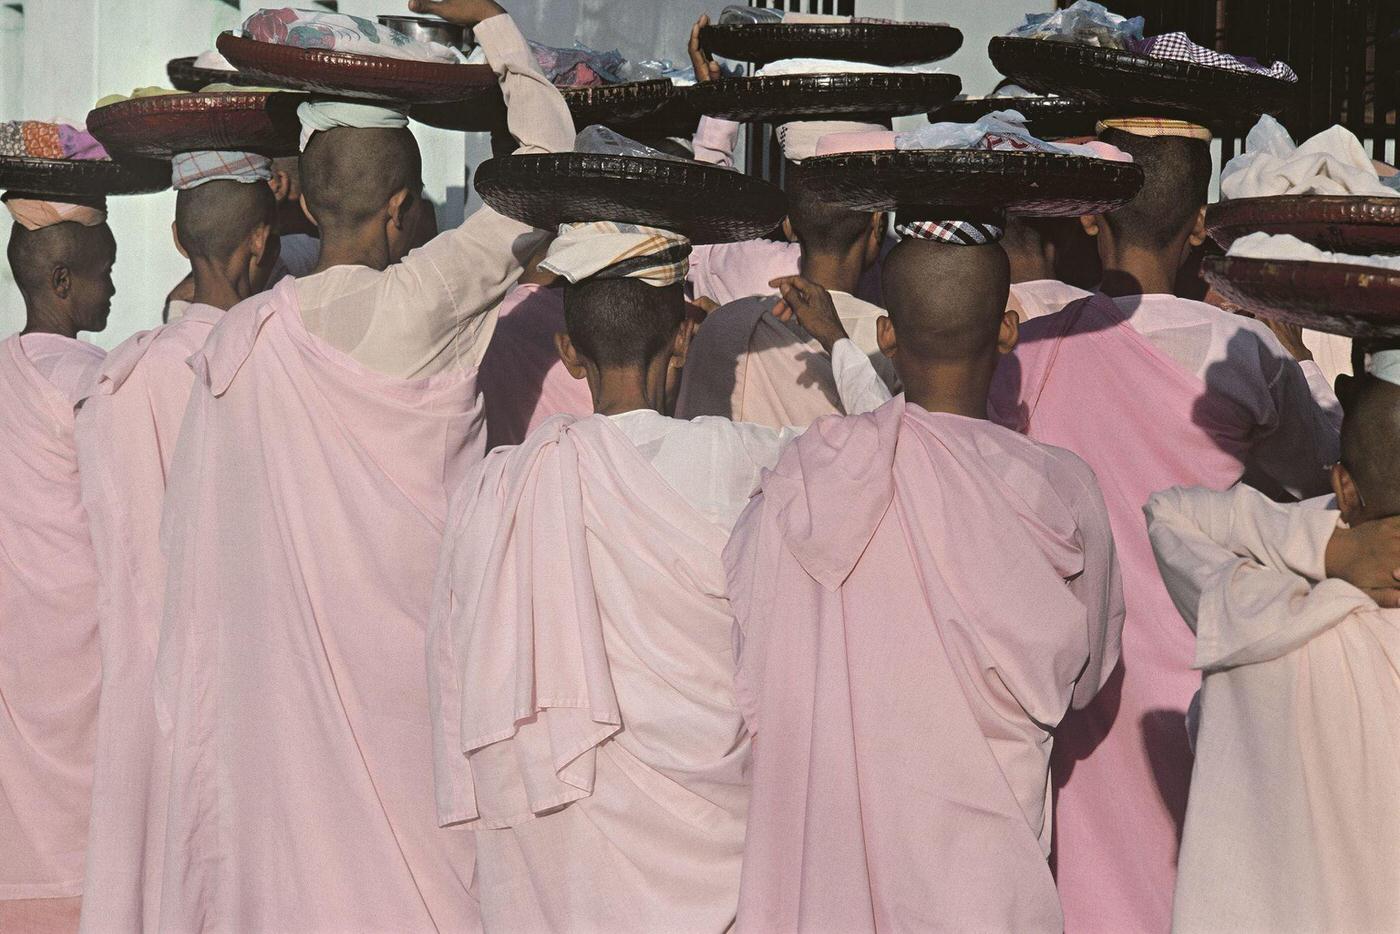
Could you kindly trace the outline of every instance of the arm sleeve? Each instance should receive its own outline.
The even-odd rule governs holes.
[[[1250,454],[1251,464],[1270,476],[1292,495],[1301,499],[1322,494],[1329,488],[1326,468],[1339,459],[1340,419],[1320,405],[1302,367],[1275,342],[1269,347],[1266,339],[1264,366],[1276,368],[1269,382],[1269,397],[1276,414],[1276,423],[1272,431],[1257,440]]]
[[[831,352],[831,362],[838,395],[846,414],[851,415],[867,413],[879,408],[892,398],[889,388],[876,371],[869,358],[851,339],[846,338],[836,342]]]
[[[1280,657],[1357,610],[1375,608],[1365,594],[1342,581],[1320,581],[1326,544],[1335,528],[1337,513],[1303,506],[1275,504],[1255,491],[1240,487],[1227,492],[1177,488],[1153,495],[1146,507],[1151,541],[1169,594],[1197,635],[1195,668],[1214,670]]]
[[[1120,658],[1125,609],[1121,575],[1107,509],[1102,494],[1086,465],[1080,472],[1076,514],[1083,550],[1084,570],[1068,583],[1071,592],[1085,608],[1089,637],[1089,659],[1075,686],[1072,702],[1073,709],[1082,709],[1088,705],[1111,676]]]
[[[1298,363],[1303,372],[1310,391],[1315,401],[1325,417],[1339,433],[1343,415],[1341,404],[1321,367],[1314,360],[1305,360]]]
[[[736,164],[733,156],[740,125],[736,122],[702,115],[692,142],[695,161],[731,168]]]
[[[383,340],[398,337],[432,358],[447,353],[463,368],[478,366],[494,324],[493,310],[547,234],[501,215],[484,206],[455,229],[448,230],[385,271],[381,289],[375,299],[375,318]],[[541,73],[522,35],[509,16],[499,15],[479,23],[474,32],[500,82],[507,107],[509,129],[518,142],[517,153],[541,153],[571,150],[574,137],[572,119],[560,94]],[[395,320],[403,322],[396,328],[390,322]]]

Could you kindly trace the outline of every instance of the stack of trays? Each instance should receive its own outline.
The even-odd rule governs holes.
[[[1360,339],[1392,341],[1400,338],[1400,270],[1339,263],[1224,256],[1207,258],[1201,272],[1220,295],[1255,315]],[[1301,195],[1242,199],[1214,205],[1208,211],[1207,226],[1213,238],[1225,248],[1246,233],[1288,234],[1327,251],[1361,255],[1400,255],[1400,198]]]

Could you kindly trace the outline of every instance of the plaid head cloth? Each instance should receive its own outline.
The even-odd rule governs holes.
[[[652,286],[662,287],[681,282],[687,273],[691,245],[687,238],[668,230],[632,224],[601,221],[597,222],[560,225],[558,238],[551,244],[545,261],[539,267],[564,277],[572,284],[590,277],[611,278],[637,278]]]
[[[925,220],[897,221],[894,230],[899,239],[909,238],[944,242],[957,245],[981,245],[1001,241],[1005,229],[999,225],[979,221],[957,220],[930,221]]]
[[[256,154],[236,151],[210,151],[183,152],[172,159],[172,185],[177,190],[187,190],[215,180],[231,180],[243,183],[250,183],[269,180],[272,176],[270,159]]]
[[[1179,31],[1139,40],[1130,40],[1129,45],[1130,50],[1156,58],[1191,62],[1205,66],[1238,72],[1256,74],[1293,83],[1299,81],[1296,73],[1285,63],[1277,61],[1266,67],[1252,59],[1222,53],[1197,45],[1183,32]]]

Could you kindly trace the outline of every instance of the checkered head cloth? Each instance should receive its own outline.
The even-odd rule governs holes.
[[[928,221],[924,220],[897,221],[894,231],[902,239],[909,238],[944,242],[956,245],[974,246],[998,242],[1003,238],[1004,228],[1000,225],[978,221],[961,220]]]
[[[172,161],[172,186],[178,190],[187,190],[215,180],[231,180],[243,183],[266,181],[272,178],[271,160],[257,154],[233,151],[198,151],[176,155]]]

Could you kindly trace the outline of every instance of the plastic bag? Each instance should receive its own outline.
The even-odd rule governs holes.
[[[1142,17],[1126,18],[1110,12],[1103,5],[1091,0],[1078,0],[1072,6],[1056,12],[1027,14],[1024,23],[1010,32],[1009,36],[1073,42],[1108,48],[1126,48],[1130,40],[1142,40],[1145,23]]]
[[[1132,162],[1131,156],[1115,147],[1100,141],[1078,144],[1048,142],[1033,136],[1026,127],[1026,118],[1016,110],[992,112],[974,123],[933,123],[911,132],[896,134],[895,149],[962,149],[1045,152],[1116,161]]]
[[[574,152],[604,155],[629,156],[683,162],[690,161],[660,151],[614,131],[600,124],[593,124],[581,131],[576,138]]]
[[[720,15],[718,25],[756,24],[761,23],[780,23],[783,19],[783,14],[781,10],[759,8],[742,5],[731,5],[724,8]]]

